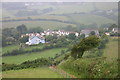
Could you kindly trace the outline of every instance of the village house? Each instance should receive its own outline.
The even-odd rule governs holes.
[[[29,36],[28,42],[26,42],[26,44],[31,45],[40,44],[41,43],[45,43],[45,38],[41,35],[38,33],[29,33],[31,34],[26,34],[26,36]]]
[[[88,37],[93,30],[95,33],[95,35],[99,36],[99,31],[96,29],[83,29],[82,31],[81,29],[81,34],[85,34],[85,37]]]
[[[110,34],[109,32],[105,32],[105,33],[108,37]]]
[[[70,34],[73,33],[77,36],[79,36],[79,34],[80,33],[76,32],[65,31],[63,30],[54,31],[47,29],[49,30],[47,30],[40,34],[43,35],[47,35],[45,36],[49,35],[53,35],[52,36],[55,34],[59,36],[65,36]]]
[[[29,33],[22,35],[21,36],[21,37],[28,36],[29,36],[28,42],[26,42],[26,44],[31,45],[43,43],[45,43],[45,36],[53,35],[51,36],[56,35],[59,37],[60,36],[66,36],[73,33],[73,35],[74,33],[76,37],[77,37],[82,34],[85,34],[85,37],[88,37],[91,32],[94,31],[96,36],[97,34],[99,37],[99,31],[96,29],[85,29],[81,30],[81,32],[80,33],[76,32],[68,31],[61,30],[53,31],[49,29],[41,33]]]
[[[117,28],[113,28],[112,31],[114,33],[119,33],[119,29]]]

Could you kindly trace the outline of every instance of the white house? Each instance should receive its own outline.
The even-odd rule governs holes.
[[[118,33],[119,29],[118,28],[114,28],[113,27],[112,32],[117,33]]]
[[[30,41],[26,42],[26,44],[31,45],[42,43],[45,43],[45,38],[41,36],[33,35],[34,36],[29,36],[29,40]]]
[[[104,33],[109,36],[111,34],[108,32]]]

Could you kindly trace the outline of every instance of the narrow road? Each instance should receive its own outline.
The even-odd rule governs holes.
[[[49,66],[49,69],[53,70],[53,71],[58,73],[62,75],[63,76],[65,77],[63,78],[78,78],[76,77],[75,76],[68,73],[61,69],[59,69],[55,66]]]

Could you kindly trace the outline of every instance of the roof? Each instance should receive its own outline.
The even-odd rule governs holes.
[[[34,39],[32,38],[36,37],[40,39],[46,39],[44,37],[40,36],[29,36],[29,39]]]
[[[96,29],[85,29],[80,31],[82,32],[80,33],[89,34],[91,34],[89,33],[93,31],[97,34],[99,34],[99,31]]]

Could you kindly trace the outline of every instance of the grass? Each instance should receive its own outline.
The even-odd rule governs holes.
[[[33,49],[38,49],[39,47],[39,49],[43,48],[44,45],[42,44],[38,44],[40,45],[30,46],[24,48],[25,51],[29,51]]]
[[[116,8],[117,10],[118,4],[115,2],[97,2],[99,3],[95,3],[96,8],[102,10],[108,10],[115,9]]]
[[[3,17],[15,17],[11,12],[10,14],[9,10],[2,9],[2,12],[0,13],[2,16]],[[0,7],[0,9],[1,9],[1,8]]]
[[[108,44],[107,43],[105,50],[104,48],[104,52],[103,56],[106,57],[108,58],[106,59],[110,61],[118,58],[118,43],[117,39],[111,38],[110,39],[110,40]]]
[[[74,75],[78,78],[113,78],[117,77],[118,73],[118,66],[117,61],[109,62],[107,62],[105,58],[100,57],[98,58],[86,58],[76,59],[76,60],[71,58],[67,59],[68,60],[62,62],[58,67],[73,75]]]
[[[62,5],[63,6],[59,5],[58,5],[56,10],[48,14],[65,14],[69,13],[82,12],[88,13],[93,10],[94,10],[94,6],[90,3],[85,3],[83,4],[77,4],[76,6],[76,4]]]
[[[64,54],[55,59],[55,61],[60,61],[64,60],[64,57],[69,54],[71,53],[69,52],[68,52]]]
[[[47,68],[35,68],[31,69],[27,69],[17,70],[6,71],[2,73],[2,77],[5,78],[64,78],[62,76],[55,72],[54,72]]]
[[[12,46],[3,47],[2,50],[2,54],[6,53],[7,52],[11,52],[12,50],[19,49],[21,47],[18,45],[10,45]]]
[[[32,19],[53,19],[65,21],[69,21],[69,18],[65,17],[67,16],[63,16],[51,15],[45,15],[47,14],[43,15],[39,16],[41,15],[32,16],[28,16]],[[28,17],[14,17],[7,19],[2,19],[5,20],[11,20],[12,19],[17,20],[24,19],[28,19]]]
[[[12,51],[20,48],[20,45],[12,45],[4,47],[2,49],[2,54],[4,54],[8,52],[11,52]],[[38,48],[42,48],[43,46],[41,43],[40,45],[30,46],[24,48],[25,51],[27,51]]]
[[[26,54],[25,54],[14,56],[7,56],[2,58],[2,62],[9,63],[10,63],[13,64],[11,63],[18,64],[19,64],[23,62],[28,60],[32,60],[43,57],[46,58],[50,57],[54,57],[56,54],[62,52],[60,51],[66,49],[64,48],[55,48],[57,49],[52,49],[41,52],[32,53],[28,54],[30,53]]]
[[[110,19],[100,16],[88,14],[72,14],[74,15],[69,15],[71,16],[71,20],[72,20],[78,23],[85,24],[87,25],[96,23],[98,25],[110,23],[116,23],[116,22]]]
[[[42,27],[44,29],[57,29],[63,27],[65,27],[69,25],[76,26],[76,25],[64,23],[51,21],[17,21],[15,22],[4,22],[2,23],[2,27],[5,28],[10,27],[8,28],[13,27],[17,27],[19,25],[24,24],[29,28],[38,27]],[[8,27],[8,25],[9,25],[9,26]]]

